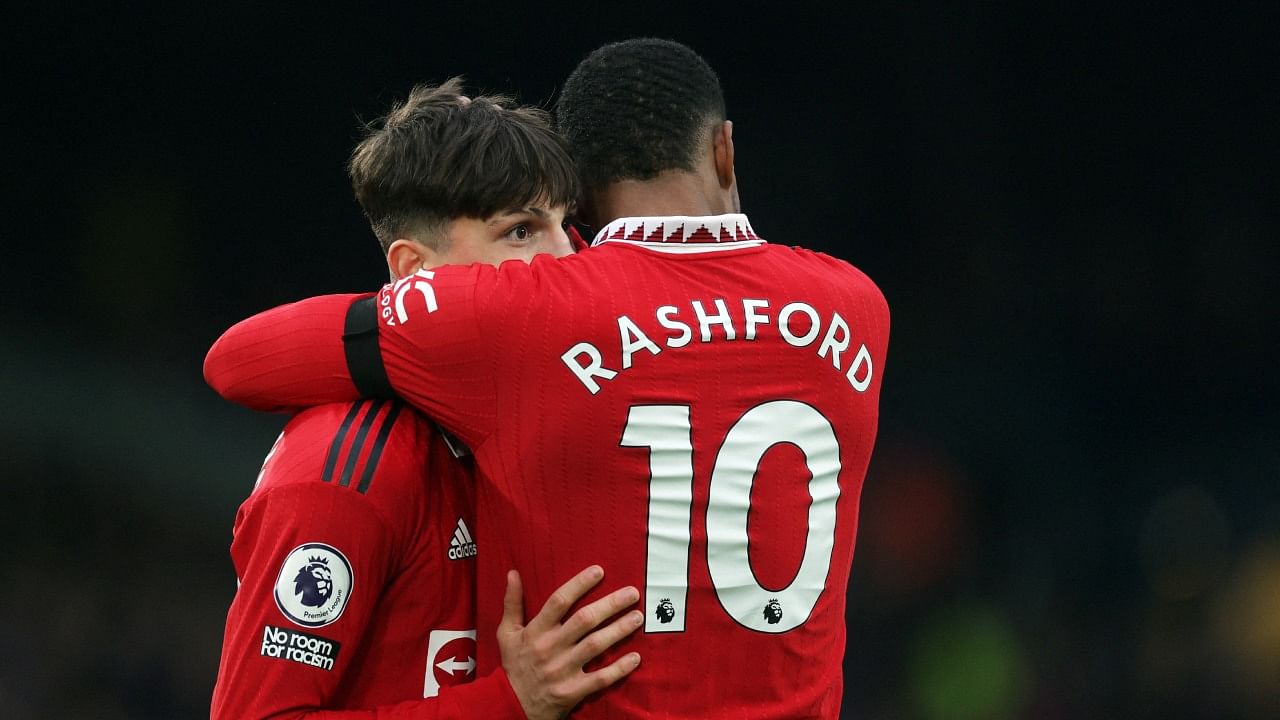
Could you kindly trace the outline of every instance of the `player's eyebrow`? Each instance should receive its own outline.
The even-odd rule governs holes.
[[[547,211],[537,207],[527,207],[525,208],[512,208],[500,213],[492,220],[487,224],[492,225],[497,225],[513,215],[528,214],[533,215],[543,220],[549,220],[551,216]]]

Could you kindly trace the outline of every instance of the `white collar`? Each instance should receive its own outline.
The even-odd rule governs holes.
[[[745,214],[732,213],[714,216],[631,217],[614,220],[598,232],[591,246],[596,246],[608,242],[621,242],[669,253],[693,253],[735,249],[762,245],[765,241],[756,235]]]

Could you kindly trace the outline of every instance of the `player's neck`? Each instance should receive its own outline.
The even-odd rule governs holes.
[[[698,174],[687,172],[665,172],[653,179],[644,181],[625,180],[612,183],[593,197],[594,216],[601,227],[619,218],[628,217],[711,216],[736,211],[714,187],[709,192],[706,179]]]

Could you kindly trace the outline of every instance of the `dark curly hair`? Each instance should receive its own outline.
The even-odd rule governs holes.
[[[566,81],[556,105],[556,125],[571,147],[585,190],[595,190],[617,180],[648,180],[667,170],[693,171],[711,123],[725,120],[725,103],[716,73],[695,51],[677,42],[651,38],[642,38],[606,45],[592,52],[578,65]]]

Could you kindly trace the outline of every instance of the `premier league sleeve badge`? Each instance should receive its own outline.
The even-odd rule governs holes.
[[[303,627],[314,628],[331,624],[340,617],[350,597],[354,582],[353,571],[347,559],[338,549],[324,543],[308,543],[299,546],[290,552],[282,566],[274,588],[275,601],[279,609],[289,620]]]

